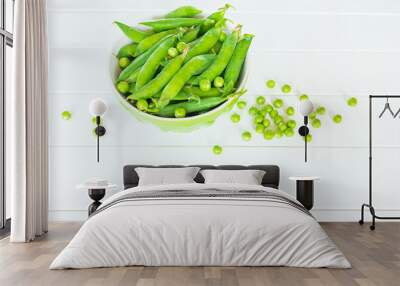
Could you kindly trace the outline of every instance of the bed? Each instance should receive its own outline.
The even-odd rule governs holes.
[[[139,178],[135,168],[140,167],[155,167],[155,166],[129,165],[123,169],[124,190],[106,199],[96,212],[85,222],[72,240],[50,265],[50,269],[113,267],[138,265],[151,266],[273,266],[351,268],[350,263],[327,235],[314,218],[304,207],[292,197],[279,189],[279,167],[274,165],[256,165],[248,166],[230,165],[220,166],[198,165],[202,169],[243,170],[264,170],[265,174],[262,178],[261,185],[227,184],[205,184],[204,179],[200,173],[194,178],[195,183],[145,186],[138,186]],[[181,166],[157,166],[159,168],[183,167]]]

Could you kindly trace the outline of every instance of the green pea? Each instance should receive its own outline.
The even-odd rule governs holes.
[[[245,141],[250,141],[252,137],[251,132],[247,131],[246,131],[242,133],[242,139]]]
[[[337,115],[334,115],[333,119],[334,123],[337,123],[338,124],[342,122],[342,116],[339,114],[335,114]]]
[[[267,112],[264,110],[262,109],[258,111],[257,114],[258,115],[260,115],[264,118],[266,116]]]
[[[264,120],[264,116],[261,115],[257,115],[254,120],[255,123],[262,123]]]
[[[219,88],[223,87],[224,83],[224,78],[223,78],[219,76],[215,78],[213,83],[215,87]]]
[[[289,120],[287,123],[287,127],[293,129],[295,128],[297,124],[295,120]]]
[[[142,31],[129,26],[121,22],[116,21],[114,22],[127,37],[134,42],[139,42],[146,38],[147,37],[153,33],[150,31]]]
[[[178,43],[176,47],[177,50],[181,53],[188,47],[188,43],[187,45],[186,43],[181,41],[181,42]]]
[[[316,118],[317,116],[316,112],[311,112],[313,113],[309,114],[309,118],[312,120]]]
[[[289,116],[293,116],[295,114],[295,110],[294,107],[291,106],[286,109],[286,114]]]
[[[326,112],[326,108],[322,106],[321,106],[316,109],[316,113],[320,115],[324,115]]]
[[[351,107],[355,107],[356,106],[358,102],[357,98],[353,97],[352,97],[347,100],[347,104]]]
[[[283,122],[283,117],[279,115],[276,115],[274,118],[274,123],[278,125],[279,123]]]
[[[287,128],[284,132],[285,136],[288,137],[293,137],[294,135],[295,134],[293,129],[291,128]]]
[[[247,104],[246,101],[238,101],[237,105],[239,109],[244,109],[245,108]]]
[[[194,75],[199,73],[209,66],[211,62],[215,59],[215,55],[200,55],[202,56],[197,56],[192,59],[183,66],[173,77],[170,81],[165,87],[160,97],[159,104],[161,108],[166,106],[169,102],[171,100],[176,96],[183,87],[188,80]]]
[[[312,127],[316,128],[320,128],[321,126],[321,122],[320,120],[316,118],[317,119],[312,120],[311,124],[312,126]]]
[[[223,150],[223,149],[222,147],[218,145],[214,145],[212,151],[213,149],[213,153],[216,155],[218,155],[222,154]]]
[[[141,68],[136,81],[136,90],[138,90],[146,84],[152,79],[156,72],[162,60],[167,56],[169,48],[171,48],[175,43],[177,36],[171,36],[157,48],[149,57]]]
[[[283,105],[284,104],[282,99],[275,99],[273,102],[274,107],[277,108],[281,108]]]
[[[124,81],[121,81],[117,83],[117,89],[120,93],[125,94],[129,91],[130,86],[128,82]]]
[[[125,57],[121,57],[118,61],[118,63],[121,69],[123,69],[127,67],[130,63],[131,62],[129,58]]]
[[[72,113],[70,111],[66,110],[62,112],[61,115],[62,119],[66,120],[70,120],[72,116]]]
[[[264,108],[267,113],[269,113],[273,110],[273,106],[271,104],[267,104]]]
[[[176,118],[182,118],[186,116],[186,112],[185,108],[181,107],[177,107],[179,108],[176,108],[174,114]]]
[[[176,57],[178,54],[178,50],[176,48],[172,47],[168,49],[168,55],[172,58]]]
[[[272,89],[273,88],[275,87],[276,83],[274,80],[268,80],[266,83],[266,85],[267,87]]]
[[[311,134],[307,134],[304,138],[303,136],[303,140],[307,140],[305,141],[310,142],[312,141],[312,135]]]
[[[283,134],[284,136],[284,131],[282,131],[278,129],[277,131],[276,129],[276,137],[278,138],[282,138]]]
[[[255,126],[256,133],[260,133],[260,134],[264,132],[264,125],[262,124],[256,124],[256,128]]]
[[[266,129],[264,132],[264,139],[268,140],[272,140],[274,138],[275,134],[275,132],[274,131],[270,129]]]
[[[275,118],[278,114],[278,112],[277,111],[273,109],[273,110],[270,111],[269,114],[271,118]]]
[[[271,123],[269,119],[265,118],[263,121],[263,126],[267,128],[271,125]]]
[[[290,85],[288,84],[284,84],[281,88],[281,89],[283,93],[287,93],[291,92],[292,89]]]
[[[228,35],[221,48],[221,49],[213,63],[200,75],[198,77],[198,82],[202,79],[207,79],[211,81],[213,80],[225,70],[231,58],[237,44],[240,33],[240,27],[238,27],[229,35]]]
[[[253,106],[249,108],[249,114],[253,116],[255,116],[256,115],[258,110],[257,109],[257,108]]]
[[[231,121],[234,123],[238,123],[240,120],[240,115],[236,113],[235,113],[231,115]]]
[[[182,6],[172,11],[165,15],[165,18],[191,18],[203,12],[201,10],[196,8],[197,7],[186,5],[188,6]]]
[[[287,125],[283,122],[280,122],[278,125],[279,130],[283,131],[282,132],[286,130],[287,129]]]
[[[206,79],[202,79],[199,84],[200,88],[202,91],[206,91],[210,90],[211,86],[211,84],[210,80]]]
[[[144,25],[153,28],[153,30],[157,32],[162,31],[173,29],[181,27],[189,27],[202,24],[205,20],[206,19],[196,18],[168,18],[166,19],[158,19],[150,21],[140,22],[141,25]]]
[[[299,99],[300,101],[304,101],[309,99],[308,95],[304,94],[300,95]]]
[[[265,101],[265,97],[261,96],[259,96],[256,98],[256,102],[258,105],[262,105],[265,104],[266,100]]]
[[[148,107],[148,103],[147,100],[143,99],[139,99],[136,103],[137,110],[138,109],[142,111],[146,111]]]

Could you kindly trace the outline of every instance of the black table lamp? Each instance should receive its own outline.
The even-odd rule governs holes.
[[[97,127],[95,129],[95,133],[97,136],[97,162],[99,162],[99,137],[104,136],[106,132],[106,131],[105,127],[100,125],[101,123],[101,117],[107,110],[107,105],[102,99],[98,98],[91,101],[89,107],[90,114],[96,117],[96,123]]]
[[[308,117],[313,111],[314,107],[311,101],[309,100],[302,100],[301,102],[300,100],[299,111],[303,116],[304,118],[304,125],[299,128],[298,131],[300,135],[304,137],[305,145],[305,162],[307,162],[307,135],[309,134],[308,121]]]

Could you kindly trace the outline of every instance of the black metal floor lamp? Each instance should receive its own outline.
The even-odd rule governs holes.
[[[373,99],[379,99],[386,98],[387,100],[390,98],[400,98],[400,95],[370,95],[369,98],[369,200],[368,204],[366,203],[362,204],[361,209],[361,218],[358,222],[362,225],[364,222],[364,209],[365,207],[369,208],[372,218],[372,224],[370,227],[371,230],[375,230],[375,219],[390,220],[400,220],[400,217],[393,217],[379,216],[377,215],[373,206],[372,195],[372,150],[372,109]],[[387,102],[384,110],[379,117],[382,117],[384,111],[388,110],[392,111],[388,109],[389,103]],[[397,112],[395,116],[393,112],[390,112],[394,118],[398,114]]]

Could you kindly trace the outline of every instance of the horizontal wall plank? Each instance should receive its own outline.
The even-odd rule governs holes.
[[[400,62],[400,53],[341,52],[306,53],[302,52],[285,53],[277,52],[261,52],[254,50],[249,54],[248,63],[248,70],[249,78],[247,86],[250,92],[262,93],[266,92],[265,81],[272,78],[281,83],[288,82],[294,86],[294,93],[302,93],[326,95],[339,94],[345,95],[362,94],[366,96],[370,94],[383,94],[387,93],[400,94],[400,86],[393,76],[397,74],[397,65],[392,63]],[[49,88],[51,92],[112,92],[114,89],[111,78],[112,66],[112,50],[102,49],[52,49],[50,53],[50,63]]]
[[[269,11],[274,12],[307,13],[370,13],[374,14],[385,13],[400,13],[400,8],[396,0],[383,0],[379,1],[373,0],[354,0],[350,1],[346,0],[325,1],[305,0],[282,0],[278,1],[270,0],[248,0],[244,1],[240,0],[229,1],[238,11],[249,12]],[[99,10],[110,13],[116,10],[150,10],[162,13],[183,5],[188,5],[188,0],[182,0],[167,1],[163,0],[142,1],[122,0],[113,1],[105,0],[48,0],[48,7],[51,12],[55,11],[74,10]],[[202,9],[206,12],[212,11],[219,7],[223,6],[226,2],[221,0],[191,0],[190,4],[198,7]]]
[[[390,49],[400,49],[400,40],[397,36],[397,28],[400,24],[400,15],[351,15],[329,14],[287,14],[243,13],[239,12],[230,12],[229,17],[236,23],[243,24],[243,31],[251,33],[256,35],[256,46],[272,49]],[[79,46],[83,44],[112,47],[123,36],[116,26],[112,24],[116,20],[125,22],[132,25],[150,19],[155,15],[155,11],[141,11],[102,13],[96,11],[83,13],[71,12],[66,11],[65,13],[49,13],[49,32],[52,36],[48,39],[51,46]],[[64,31],[59,33],[56,31]]]

